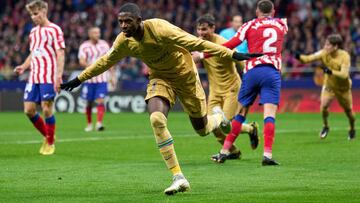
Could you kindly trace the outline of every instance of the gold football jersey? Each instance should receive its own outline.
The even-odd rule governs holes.
[[[199,51],[206,52],[214,56],[231,59],[233,51],[227,48],[198,38],[186,32],[166,21],[161,19],[151,19],[143,21],[144,30],[144,34],[141,40],[139,41],[132,37],[125,37],[124,33],[120,33],[117,37],[108,53],[99,59],[88,68],[85,69],[78,77],[80,81],[84,81],[105,71],[127,55],[141,59],[150,69],[150,79],[155,78],[160,78],[172,81],[186,78],[187,73],[197,71],[191,55],[189,51]]]
[[[202,61],[205,68],[208,74],[208,76],[210,91],[216,94],[223,94],[228,92],[235,87],[240,87],[240,78],[238,73],[236,69],[235,62],[228,58],[222,58],[217,56],[213,56],[205,59]],[[226,39],[214,33],[212,37],[209,41],[218,44],[222,44],[226,42]]]
[[[333,89],[346,90],[351,88],[351,80],[349,75],[350,67],[350,56],[345,50],[339,49],[332,55],[328,53],[324,50],[321,50],[313,54],[307,55],[300,55],[300,60],[305,63],[312,62],[312,61],[321,60],[324,65],[332,71],[332,75],[325,74],[324,85],[328,87]]]

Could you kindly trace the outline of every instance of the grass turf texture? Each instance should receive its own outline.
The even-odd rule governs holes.
[[[1,202],[207,202],[355,202],[360,202],[360,142],[359,138],[351,142],[347,141],[347,120],[343,114],[330,114],[330,135],[324,140],[319,140],[318,133],[321,127],[320,114],[280,114],[277,119],[277,133],[274,148],[274,158],[282,164],[278,167],[261,167],[262,147],[262,138],[258,149],[254,151],[250,149],[248,135],[241,135],[236,142],[243,152],[242,160],[231,160],[222,165],[210,162],[210,155],[216,153],[220,148],[213,135],[201,137],[194,132],[185,113],[171,113],[169,117],[169,128],[175,140],[175,148],[184,173],[190,182],[192,188],[190,192],[167,196],[162,191],[171,184],[171,176],[160,156],[153,137],[147,114],[106,114],[105,119],[105,132],[84,133],[85,117],[80,114],[56,114],[57,132],[56,154],[52,156],[42,156],[38,154],[41,143],[41,137],[22,113],[1,113],[0,150],[0,192]],[[259,121],[262,133],[262,114],[253,114],[247,119]],[[359,115],[356,119],[360,122]]]

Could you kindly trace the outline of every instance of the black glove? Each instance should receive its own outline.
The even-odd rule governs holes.
[[[324,73],[330,75],[332,75],[332,70],[328,69],[330,68],[324,67],[323,70]]]
[[[233,59],[240,61],[245,60],[250,60],[248,59],[259,57],[265,55],[261,53],[240,53],[235,51],[232,56]]]
[[[60,85],[60,88],[67,91],[71,91],[75,88],[79,86],[82,82],[78,79],[78,77],[75,78],[67,82]]]
[[[300,60],[300,54],[301,56],[300,52],[295,52],[295,55],[294,55],[297,60]]]

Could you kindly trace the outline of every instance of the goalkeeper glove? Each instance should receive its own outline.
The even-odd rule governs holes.
[[[235,51],[232,56],[232,58],[239,61],[248,60],[252,58],[254,58],[259,57],[264,55],[261,53],[240,53]]]
[[[60,85],[60,88],[67,91],[71,91],[75,88],[79,86],[82,82],[78,79],[78,77],[75,78],[67,82]]]
[[[330,68],[324,67],[323,70],[324,73],[330,75],[332,75],[332,70],[328,69]]]

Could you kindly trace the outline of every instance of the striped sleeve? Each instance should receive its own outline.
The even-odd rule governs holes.
[[[55,34],[54,42],[55,48],[56,50],[61,49],[65,49],[65,43],[64,36],[62,31],[58,26],[54,26]]]
[[[245,23],[240,27],[235,36],[236,37],[242,42],[243,41],[246,39],[246,34],[249,29],[255,20],[251,20],[251,21]]]
[[[87,57],[85,49],[85,47],[86,49],[85,44],[86,43],[84,43],[80,45],[78,55],[78,59],[83,58],[87,59],[87,58],[86,55]]]

